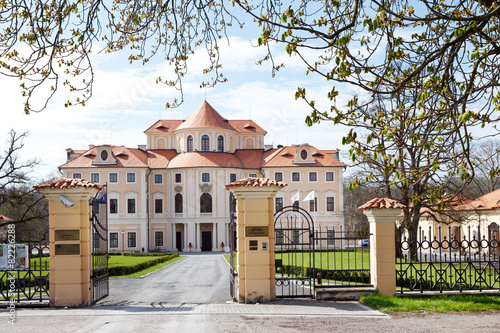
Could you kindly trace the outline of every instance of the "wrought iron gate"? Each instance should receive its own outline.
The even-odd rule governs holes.
[[[236,235],[236,200],[233,194],[230,192],[229,201],[230,213],[229,236],[229,245],[230,259],[230,294],[233,301],[237,301],[237,290],[238,288],[237,283],[237,278],[238,274],[236,268],[236,262],[235,258],[237,249],[236,246],[237,242]]]
[[[104,186],[103,190],[97,193],[91,201],[91,216],[93,240],[93,249],[92,256],[93,266],[91,279],[93,284],[93,302],[94,304],[109,295],[109,282],[108,261],[109,257],[108,252],[108,231],[107,208],[107,194],[106,190],[107,186]]]
[[[314,288],[315,280],[313,275],[315,266],[314,259],[314,226],[313,221],[309,213],[305,210],[299,207],[293,206],[289,206],[283,208],[275,213],[274,227],[275,231],[276,277],[276,297],[310,297],[314,298]]]

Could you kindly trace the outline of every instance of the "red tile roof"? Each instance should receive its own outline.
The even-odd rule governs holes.
[[[15,220],[13,219],[12,219],[6,216],[0,214],[0,223],[11,222]]]
[[[201,104],[199,108],[193,112],[190,116],[183,120],[159,120],[145,131],[143,133],[171,133],[177,130],[193,128],[211,128],[224,129],[244,133],[268,133],[251,120],[228,120],[223,117],[206,101]]]
[[[174,132],[183,121],[184,120],[159,120],[146,130],[145,129],[144,133],[170,133]]]
[[[214,128],[230,130],[234,131],[235,129],[230,125],[228,120],[222,117],[208,102],[204,101],[198,109],[196,110],[180,124],[177,128],[177,130],[195,128]]]
[[[33,186],[37,190],[39,190],[48,188],[53,189],[57,188],[61,189],[66,188],[79,188],[77,187],[95,188],[101,191],[102,187],[94,183],[81,179],[72,179],[63,178],[56,180]]]
[[[317,167],[326,166],[334,166],[343,167],[346,166],[335,158],[325,153],[326,152],[312,147],[311,152],[316,161],[316,164],[293,164],[292,162],[296,153],[296,147],[292,146],[287,146],[282,148],[274,148],[269,150],[264,153],[264,158],[263,167],[301,167],[309,165],[313,165]]]
[[[166,168],[171,159],[175,157],[178,153],[174,150],[149,150],[148,153],[148,164],[150,168],[155,169],[161,169]]]
[[[225,189],[228,189],[232,187],[236,187],[240,186],[247,187],[266,187],[275,186],[283,188],[283,187],[287,186],[287,184],[273,180],[272,180],[265,178],[258,178],[249,177],[233,182],[229,184],[225,185]]]
[[[176,155],[170,162],[167,167],[168,169],[175,168],[200,167],[221,167],[240,168],[244,168],[243,162],[234,155],[229,153],[211,152],[190,152]]]
[[[113,146],[112,149],[113,157],[117,160],[117,164],[105,164],[93,165],[92,162],[96,156],[96,149],[95,147],[88,150],[84,153],[77,157],[62,165],[61,168],[65,168],[92,167],[96,168],[117,167],[145,167],[147,162],[147,156],[145,151],[139,149],[133,148],[129,148],[122,146]]]
[[[234,155],[241,160],[241,161],[245,168],[250,169],[257,169],[261,168],[263,160],[263,155],[264,151],[261,149],[249,149],[245,150],[239,150],[235,151]]]
[[[397,201],[389,198],[374,198],[358,208],[358,209],[362,210],[375,209],[402,209],[406,206]]]

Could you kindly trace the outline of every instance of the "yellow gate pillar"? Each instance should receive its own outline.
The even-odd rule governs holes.
[[[274,214],[274,208],[273,199],[278,191],[287,185],[282,183],[262,178],[246,178],[227,185],[225,188],[231,191],[237,200],[237,248],[238,296],[239,302],[252,303],[272,301],[276,299],[275,274]]]
[[[51,307],[83,306],[92,304],[92,286],[90,278],[92,267],[92,231],[90,219],[90,210],[89,201],[102,187],[87,181],[79,179],[62,179],[34,186],[35,189],[43,193],[49,202],[49,233],[50,269],[49,302]]]
[[[395,222],[404,205],[394,200],[387,198],[374,198],[365,204],[359,207],[368,218],[370,229],[370,268],[371,284],[377,289],[380,294],[391,296],[396,293],[396,263],[395,240]]]

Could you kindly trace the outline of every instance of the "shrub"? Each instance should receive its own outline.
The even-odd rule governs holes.
[[[119,276],[131,274],[135,273],[158,264],[172,259],[179,256],[178,252],[166,255],[164,253],[160,256],[155,256],[159,258],[131,265],[122,265],[114,266],[109,268],[109,276]],[[128,253],[124,254],[133,256],[135,253]],[[141,254],[135,254],[138,255],[143,255]]]

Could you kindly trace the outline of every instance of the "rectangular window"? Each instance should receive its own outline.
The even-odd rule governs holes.
[[[327,211],[334,211],[334,197],[328,197],[326,198],[327,200]]]
[[[257,178],[257,174],[252,173],[248,175],[250,176],[248,177],[253,178]]]
[[[327,230],[327,245],[335,245],[335,230]]]
[[[300,182],[300,172],[292,172],[292,181],[298,182],[299,180]]]
[[[334,173],[332,172],[326,172],[326,181],[334,181]]]
[[[118,213],[118,208],[117,203],[118,199],[110,199],[110,214],[114,214]]]
[[[299,201],[297,200],[295,201],[293,201],[292,206],[294,207],[293,210],[294,211],[298,211],[299,209],[298,210],[299,205]]]
[[[283,176],[282,172],[276,172],[275,175],[275,181],[283,181]]]
[[[73,178],[76,179],[82,179],[82,177],[81,173],[73,173]]]
[[[235,182],[236,180],[236,175],[235,173],[231,173],[230,176],[230,183]]]
[[[180,173],[176,173],[175,176],[175,183],[181,183],[182,181],[182,174]]]
[[[162,184],[163,182],[162,178],[162,174],[155,174],[154,177],[154,183],[157,184]]]
[[[110,248],[118,248],[118,233],[112,232],[114,233],[110,233],[110,237],[109,244]]]
[[[275,208],[276,212],[282,209],[283,207],[283,198],[281,197],[276,197],[275,200]]]
[[[117,183],[118,181],[118,177],[117,173],[110,173],[109,176],[109,182],[112,183]]]
[[[309,181],[313,182],[317,181],[317,173],[315,172],[309,172]]]
[[[311,200],[309,201],[310,205],[309,204],[310,208],[309,210],[312,212],[318,211],[317,210],[317,197],[315,197],[314,200]]]
[[[135,248],[136,246],[136,232],[128,232],[127,235],[128,243],[128,247],[131,248]]]
[[[134,199],[127,199],[127,212],[130,214],[134,214],[136,209],[136,200]]]
[[[127,173],[127,182],[130,183],[135,183],[135,173]]]
[[[99,181],[99,174],[97,173],[91,173],[91,182],[96,183],[100,182]]]
[[[202,182],[208,183],[209,181],[210,183],[210,174],[208,173],[202,173]]]
[[[163,245],[163,232],[161,231],[156,231],[155,234],[155,247],[162,247]]]
[[[155,212],[156,214],[160,214],[163,213],[163,200],[161,199],[155,199]]]

